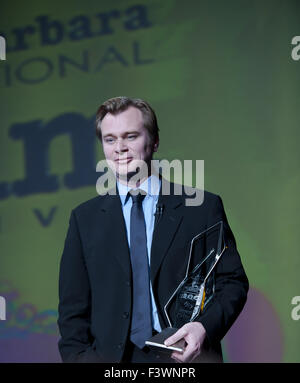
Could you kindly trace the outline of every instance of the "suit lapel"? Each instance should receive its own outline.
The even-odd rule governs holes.
[[[170,184],[170,195],[162,195],[162,189],[161,187],[158,203],[163,206],[163,211],[162,215],[158,221],[155,226],[152,240],[150,274],[152,282],[153,283],[162,262],[171,244],[181,222],[183,218],[182,214],[178,208],[182,203],[182,197],[178,195],[174,195],[172,190],[173,184]]]
[[[109,243],[105,247],[110,249],[110,253],[115,257],[117,261],[121,266],[126,275],[131,275],[130,254],[128,244],[126,228],[119,195],[109,195],[107,194],[101,205],[100,209],[100,213],[104,219],[101,219],[102,224],[106,222],[104,233],[104,237]]]

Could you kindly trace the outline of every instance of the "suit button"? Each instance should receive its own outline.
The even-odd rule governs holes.
[[[130,281],[127,281],[126,284],[128,286],[132,285],[131,284]]]
[[[119,349],[122,349],[123,347],[123,343],[119,343],[118,346]]]
[[[126,319],[129,317],[129,313],[128,312],[124,312],[122,316],[125,320]]]

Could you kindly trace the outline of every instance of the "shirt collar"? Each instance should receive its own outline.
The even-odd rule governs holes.
[[[161,182],[157,175],[152,174],[152,175],[145,180],[139,187],[138,189],[140,189],[146,192],[147,194],[145,198],[153,197],[153,198],[157,199],[159,194]],[[117,185],[121,201],[123,206],[124,206],[127,201],[126,202],[126,197],[128,193],[128,191],[132,189],[132,188],[117,181]]]

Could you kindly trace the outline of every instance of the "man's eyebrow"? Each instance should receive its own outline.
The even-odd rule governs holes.
[[[121,136],[125,136],[131,134],[140,134],[140,132],[135,130],[131,130],[133,131],[127,131]],[[112,133],[106,133],[108,134],[104,134],[103,137],[103,138],[110,137],[110,136],[113,137],[117,137]]]
[[[126,135],[131,134],[135,133],[133,134],[138,134],[141,132],[134,130],[130,131],[128,131],[124,134]]]

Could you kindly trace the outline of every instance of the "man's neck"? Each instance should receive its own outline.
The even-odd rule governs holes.
[[[123,177],[119,175],[117,177],[117,181],[123,185],[133,189],[138,188],[144,182],[151,177],[151,173],[148,177],[141,178],[137,180],[135,179],[132,180],[133,177],[127,178],[129,177]]]

